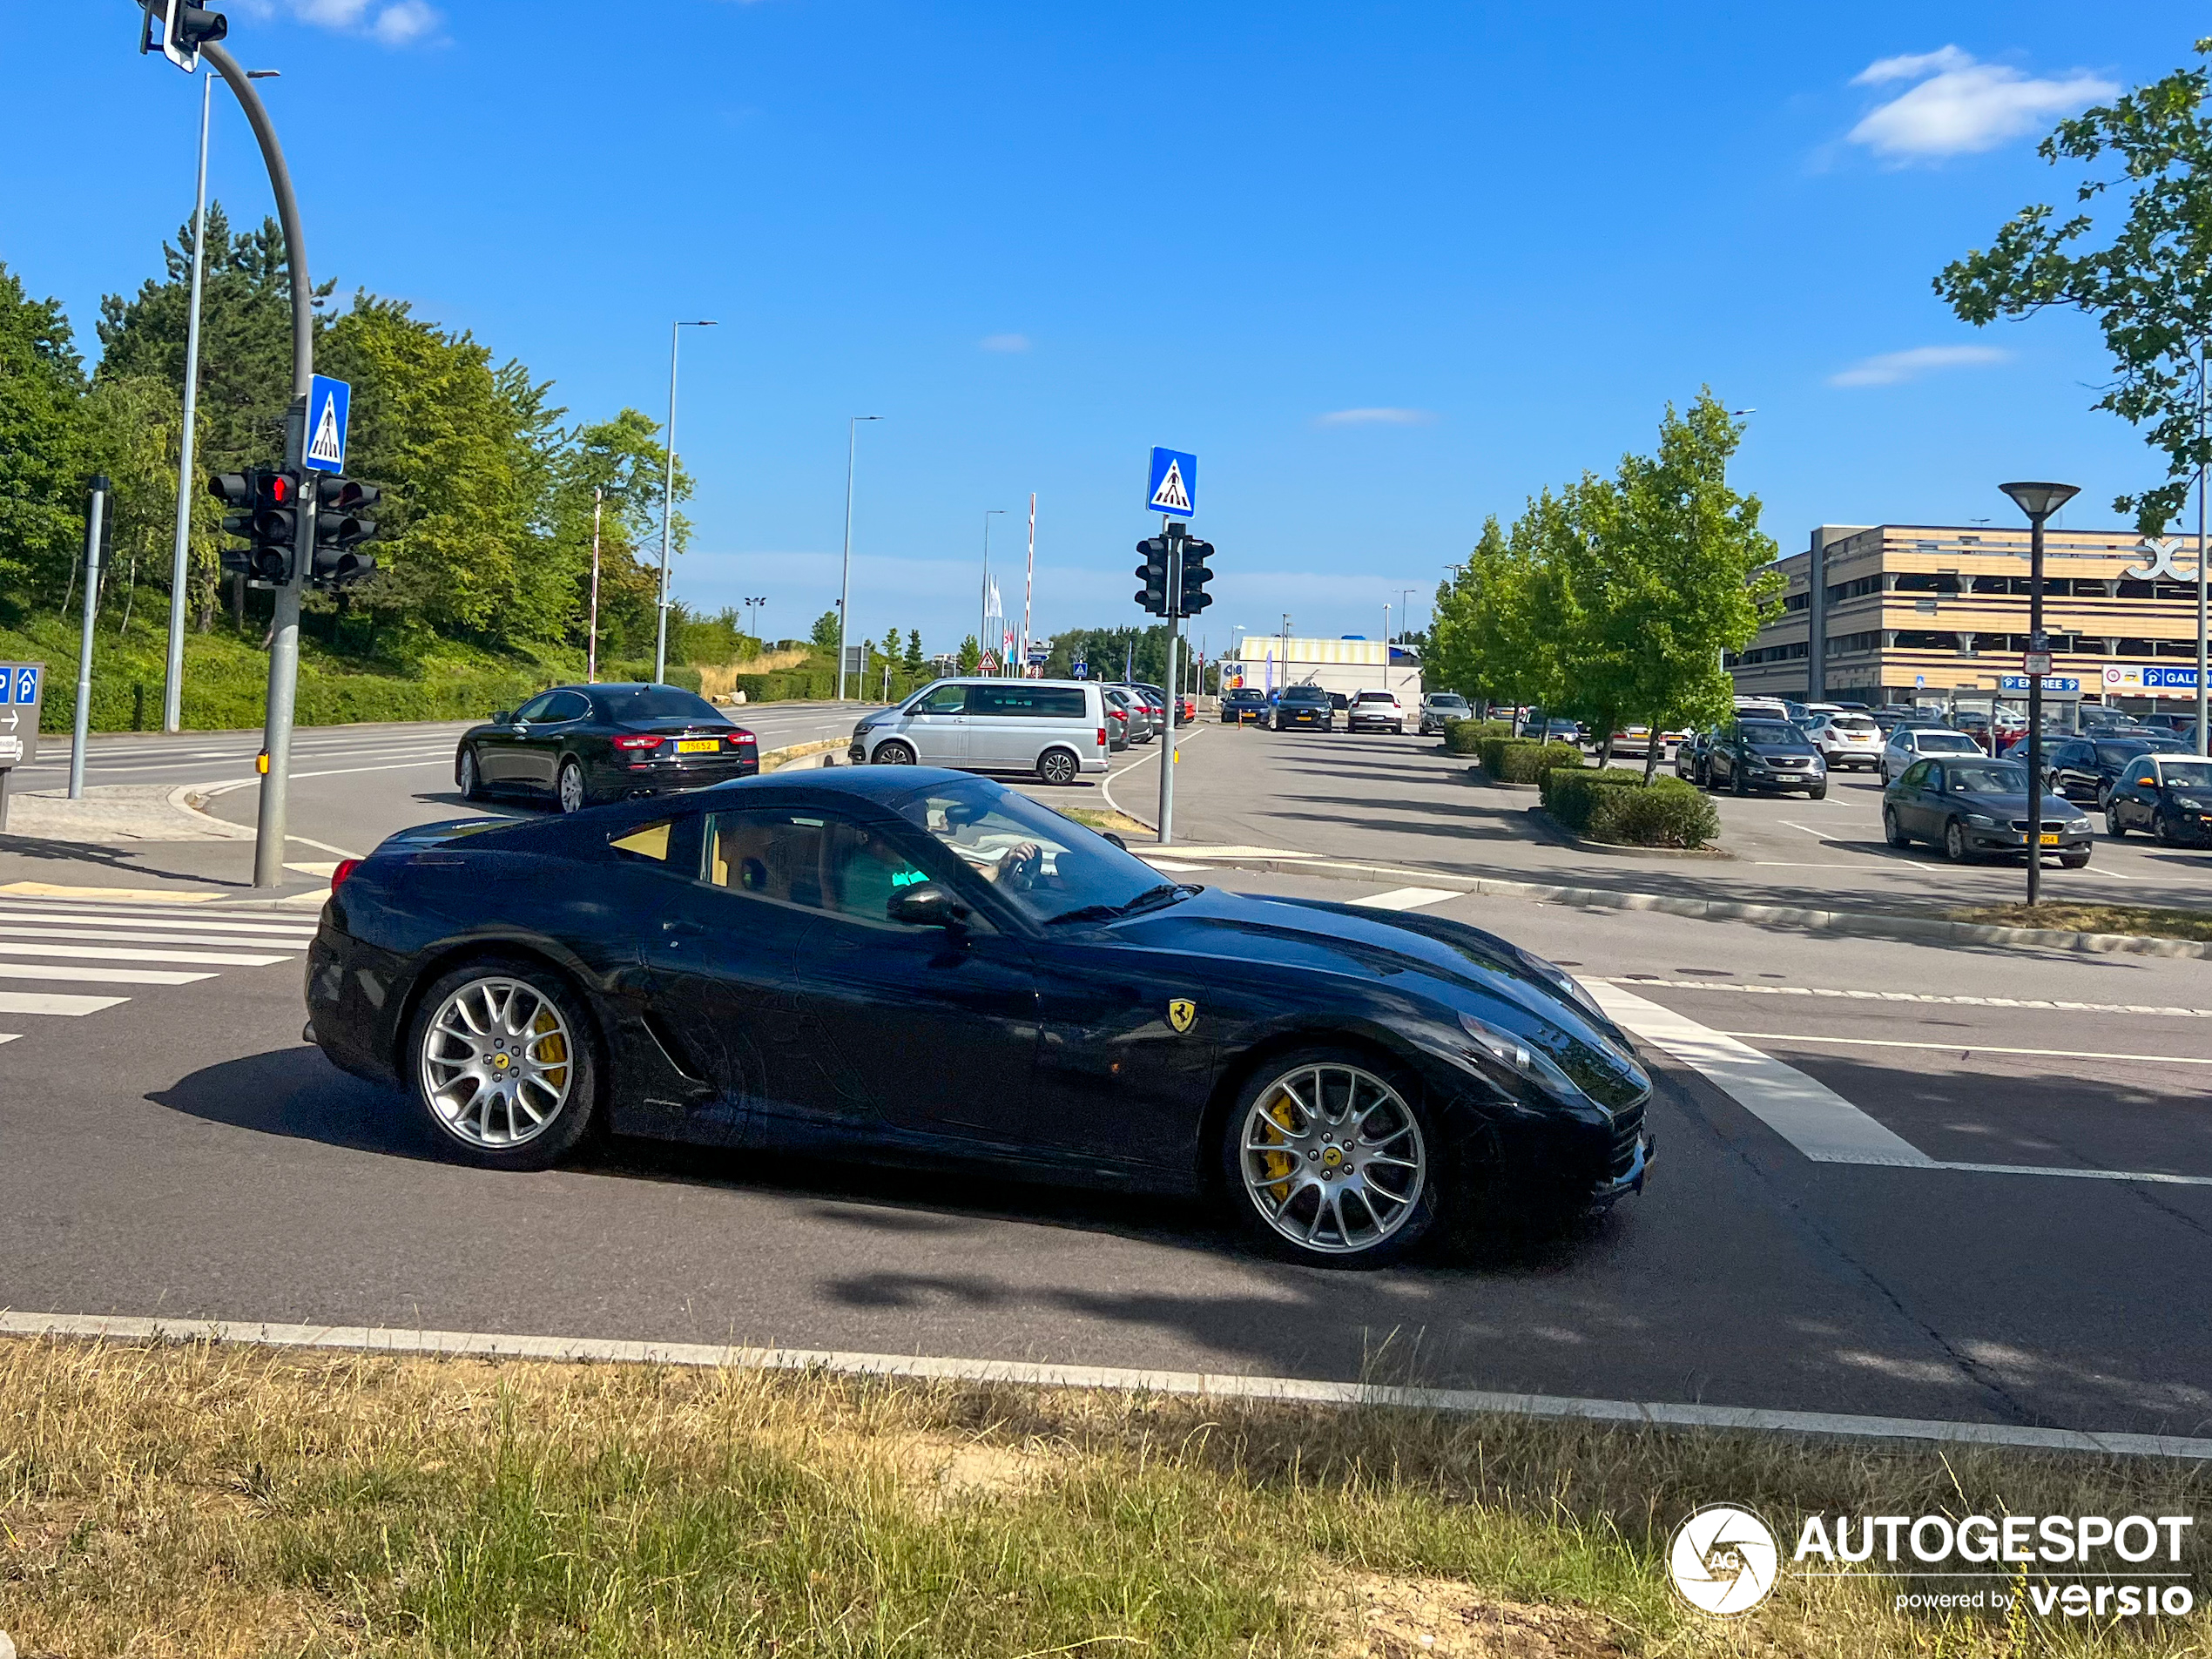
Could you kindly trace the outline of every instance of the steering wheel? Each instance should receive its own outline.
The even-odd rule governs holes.
[[[1044,853],[1035,842],[1026,841],[1008,851],[1000,864],[997,885],[1010,892],[1026,893],[1035,890],[1044,873]]]

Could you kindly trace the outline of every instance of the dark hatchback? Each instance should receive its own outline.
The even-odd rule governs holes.
[[[1294,685],[1283,689],[1274,705],[1271,727],[1278,732],[1291,729],[1318,729],[1332,732],[1334,728],[1334,705],[1328,692],[1317,686]]]
[[[2026,856],[2032,843],[2038,853],[2054,851],[2064,867],[2079,869],[2089,862],[2094,826],[2076,807],[2054,794],[2043,796],[2040,824],[2030,826],[2027,768],[2021,763],[1979,756],[1946,756],[1922,758],[1906,768],[1884,792],[1883,827],[1889,846],[1903,850],[1919,840],[1941,847],[1951,861],[1963,863],[1993,856]]]
[[[760,770],[757,738],[697,694],[664,685],[617,683],[556,687],[463,733],[455,753],[455,783],[464,798],[474,800],[499,793],[554,799],[565,813],[608,801],[712,785],[756,774]]]
[[[487,1168],[547,1168],[594,1129],[743,1149],[788,1149],[929,1167],[978,1166],[1013,1178],[1213,1197],[1271,1247],[1307,1262],[1373,1265],[1509,1208],[1606,1206],[1642,1186],[1650,1146],[1642,1124],[1651,1084],[1629,1040],[1567,974],[1496,936],[1434,915],[1238,894],[1171,883],[1117,845],[1012,789],[961,772],[907,767],[788,773],[555,819],[448,822],[403,832],[337,876],[309,954],[309,1038],[344,1069],[408,1091],[436,1139]]]
[[[2148,832],[2169,845],[2204,845],[2212,842],[2212,761],[2189,753],[2143,754],[2129,765],[2107,798],[2106,821],[2109,833],[2117,837],[2132,829]]]

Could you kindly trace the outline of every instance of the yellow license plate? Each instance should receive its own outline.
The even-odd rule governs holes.
[[[722,745],[718,739],[712,738],[679,739],[675,747],[679,753],[711,752],[718,751]]]
[[[2045,846],[2055,846],[2060,845],[2060,838],[2059,834],[2054,833],[2047,833],[2040,834],[2040,844]]]

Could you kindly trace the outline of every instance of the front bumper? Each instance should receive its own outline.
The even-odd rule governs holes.
[[[2024,856],[2028,849],[2028,833],[2006,826],[1991,829],[1968,825],[1963,826],[1970,850],[1978,854]],[[2094,830],[2080,833],[2059,832],[2055,844],[2042,844],[2038,850],[2046,854],[2087,853],[2095,842]]]
[[[2155,827],[2177,841],[2195,845],[2212,845],[2212,813],[2192,813],[2169,809],[2158,813],[2155,820]]]
[[[1826,769],[1816,771],[1760,771],[1746,767],[1741,772],[1745,785],[1749,789],[1784,792],[1824,788],[1827,781]]]

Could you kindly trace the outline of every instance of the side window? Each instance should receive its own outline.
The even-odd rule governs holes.
[[[590,700],[582,694],[571,691],[563,691],[552,694],[547,711],[539,718],[550,722],[566,722],[585,718],[590,711]]]
[[[518,723],[541,721],[550,718],[549,712],[555,704],[558,694],[549,692],[529,700],[516,711],[515,718]]]
[[[704,874],[707,884],[774,901],[875,922],[886,921],[888,904],[895,893],[929,880],[881,831],[816,812],[754,811],[712,815],[707,827]]]
[[[947,685],[933,688],[914,705],[911,712],[921,715],[941,715],[959,714],[967,708],[970,688],[961,685]]]
[[[1935,771],[1934,762],[1922,759],[1906,769],[1900,780],[1903,786],[1913,789],[1920,789],[1929,786]]]

